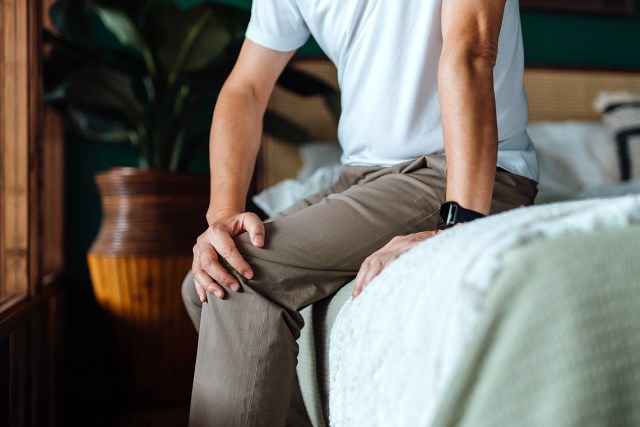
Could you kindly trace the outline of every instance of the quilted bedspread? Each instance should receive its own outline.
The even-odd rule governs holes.
[[[640,197],[630,196],[613,199],[562,203],[519,209],[457,227],[420,244],[385,269],[357,300],[345,303],[332,330],[330,354],[330,418],[332,426],[559,426],[640,425],[640,260]]]

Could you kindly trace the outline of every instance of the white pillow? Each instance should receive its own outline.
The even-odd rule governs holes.
[[[634,93],[626,91],[620,92],[611,92],[603,91],[598,94],[594,103],[597,110],[602,113],[603,121],[611,132],[612,143],[615,144],[618,156],[620,177],[624,181],[632,179],[640,179],[640,93]]]
[[[321,141],[317,142],[311,142],[302,144],[299,151],[302,162],[302,166],[296,178],[302,180],[308,178],[317,170],[325,166],[334,166],[340,163],[342,152],[341,148],[337,142],[333,141]]]
[[[323,142],[304,143],[300,148],[300,153],[303,163],[297,179],[287,179],[280,182],[256,195],[252,199],[255,204],[266,213],[268,217],[272,217],[290,207],[299,201],[331,186],[338,180],[341,166],[340,162],[341,150],[337,143]]]
[[[612,184],[619,181],[618,162],[615,147],[611,142],[609,133],[605,126],[599,122],[562,121],[564,122],[534,122],[529,125],[528,131],[537,151],[540,165],[540,177],[538,201],[545,201],[569,198],[587,189],[600,187]]]

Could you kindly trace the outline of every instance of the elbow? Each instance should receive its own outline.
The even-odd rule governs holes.
[[[218,102],[224,102],[236,105],[243,105],[246,111],[252,108],[255,108],[263,113],[267,106],[269,96],[264,94],[249,82],[241,81],[237,81],[230,78],[225,83],[221,89],[218,98]]]
[[[489,69],[492,73],[496,65],[498,54],[498,42],[497,41],[486,42],[473,47],[469,51],[466,55],[468,60],[475,66]]]
[[[471,74],[479,78],[493,76],[493,70],[497,62],[498,50],[498,43],[493,41],[481,40],[457,44],[452,46],[445,43],[440,59],[439,68],[439,78],[454,77],[460,76],[461,73],[467,74]]]

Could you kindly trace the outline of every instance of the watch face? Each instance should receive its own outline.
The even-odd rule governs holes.
[[[440,215],[444,222],[444,226],[447,227],[455,224],[457,220],[458,212],[459,205],[454,202],[445,202],[441,207]]]
[[[444,228],[450,227],[457,224],[467,222],[473,221],[473,220],[485,217],[485,215],[479,213],[462,207],[456,202],[447,202],[441,205],[440,215],[444,222]]]
[[[449,225],[454,225],[458,222],[459,206],[457,203],[451,203],[449,207],[449,210],[447,219],[446,223],[449,227]]]

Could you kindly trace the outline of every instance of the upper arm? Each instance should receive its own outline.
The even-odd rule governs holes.
[[[225,90],[232,90],[249,91],[261,105],[265,106],[278,78],[296,51],[283,52],[270,49],[253,42],[246,38],[234,67],[225,84]]]
[[[472,58],[478,58],[495,62],[498,49],[498,42],[506,0],[443,0],[441,17],[443,41],[443,55],[462,55]]]

